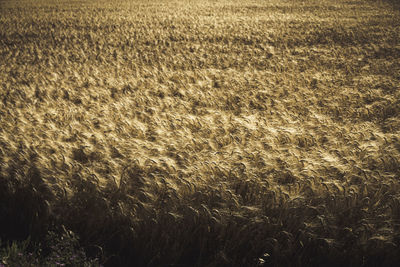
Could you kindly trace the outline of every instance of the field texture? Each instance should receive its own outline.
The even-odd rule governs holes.
[[[31,244],[25,249],[39,258],[28,264],[45,266],[52,249],[45,246],[49,233],[79,236],[80,245],[89,257],[97,257],[101,263],[112,266],[394,266],[400,262],[400,11],[393,1],[301,0],[239,1],[51,1],[0,1],[0,236],[3,242],[31,238]],[[66,266],[87,266],[63,255]],[[4,256],[0,261],[7,266],[11,259]]]

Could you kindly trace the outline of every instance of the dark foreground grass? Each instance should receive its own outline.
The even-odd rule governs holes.
[[[24,180],[25,178],[41,180],[39,172],[35,169],[18,177],[3,179],[2,184],[15,183],[2,191],[2,235],[7,240],[23,239],[30,235],[29,243],[21,242],[3,250],[2,259],[6,266],[54,266],[57,262],[69,266],[98,266],[100,262],[110,266],[287,266],[396,266],[400,259],[398,251],[400,233],[388,232],[391,222],[396,226],[400,213],[398,200],[394,197],[398,194],[399,186],[367,186],[361,198],[351,191],[342,195],[319,196],[311,193],[307,199],[300,197],[289,201],[250,181],[233,176],[229,177],[231,183],[223,190],[210,186],[189,189],[185,197],[175,195],[168,185],[141,184],[137,199],[128,196],[137,189],[136,181],[153,175],[147,170],[136,166],[127,171],[126,184],[99,190],[99,186],[91,180],[82,179],[78,174],[70,180],[76,180],[74,197],[59,196],[55,202],[46,188]],[[147,194],[155,194],[158,200],[150,202]],[[80,240],[65,226],[80,234]],[[253,205],[249,206],[240,205],[244,201]],[[382,212],[389,208],[391,213]],[[51,211],[49,203],[54,203]],[[25,166],[19,166],[20,171]]]
[[[398,266],[400,262],[400,28],[399,11],[386,1],[201,1],[0,1],[0,266],[369,266]]]

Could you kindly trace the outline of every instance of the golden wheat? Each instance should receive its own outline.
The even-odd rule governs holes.
[[[388,3],[371,1],[188,1],[0,1],[0,176],[5,192],[2,211],[1,236],[12,239],[18,231],[31,236],[34,228],[24,228],[11,209],[23,209],[22,219],[46,232],[52,224],[65,226],[80,234],[84,246],[103,245],[108,253],[121,255],[107,260],[109,265],[164,265],[173,264],[214,266],[354,264],[397,263],[400,243],[399,227],[400,123],[399,65],[400,47],[399,12]],[[32,203],[47,203],[32,215],[23,204],[10,201],[25,194],[32,196]]]

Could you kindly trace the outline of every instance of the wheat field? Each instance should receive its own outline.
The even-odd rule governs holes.
[[[77,262],[63,254],[64,262],[50,263],[45,259],[50,253],[46,245],[48,233],[76,235],[87,258],[97,258],[96,265],[115,266],[394,266],[400,263],[400,13],[395,1],[349,0],[222,0],[196,1],[192,0],[10,1],[0,2],[0,238],[4,243],[29,239],[31,243],[21,252],[37,257],[34,261],[25,260],[25,266],[91,266],[96,264]],[[14,266],[10,257],[2,256],[0,266]]]

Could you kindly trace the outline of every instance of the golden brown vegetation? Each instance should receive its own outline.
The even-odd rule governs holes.
[[[39,242],[49,230],[57,230],[62,225],[78,234],[89,254],[100,256],[111,266],[309,266],[325,265],[370,266],[377,264],[393,265],[400,262],[400,21],[399,12],[388,3],[373,1],[282,1],[278,0],[264,1],[52,1],[28,2],[0,1],[0,236],[3,240],[24,239],[29,235]]]

